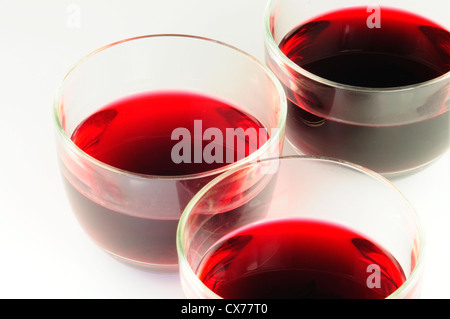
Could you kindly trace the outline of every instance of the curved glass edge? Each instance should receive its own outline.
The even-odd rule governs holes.
[[[380,182],[394,191],[400,196],[408,207],[417,230],[417,258],[414,269],[404,283],[395,291],[385,299],[397,299],[407,297],[409,292],[413,291],[420,278],[423,269],[425,249],[424,232],[422,224],[415,208],[402,192],[391,182],[385,177],[378,173],[359,165],[335,158],[305,155],[290,155],[276,158],[264,159],[249,165],[250,166],[269,161],[277,160],[280,161],[292,159],[319,161],[327,162],[336,165],[341,165],[359,172]],[[184,231],[188,218],[198,202],[206,194],[218,183],[223,180],[248,166],[242,166],[226,172],[215,178],[202,188],[191,200],[185,208],[181,216],[177,229],[176,243],[180,266],[186,267],[187,271],[183,275],[188,277],[191,282],[200,289],[201,293],[210,298],[222,298],[216,294],[204,285],[201,281],[195,274],[188,262],[185,253],[184,238]]]
[[[344,90],[370,93],[393,92],[401,92],[433,85],[440,82],[444,82],[446,80],[450,80],[450,71],[440,76],[430,80],[416,84],[404,86],[384,88],[373,88],[347,85],[332,81],[316,75],[302,68],[293,62],[280,50],[273,37],[272,30],[273,15],[274,9],[280,0],[269,0],[266,6],[264,16],[264,35],[266,46],[275,57],[294,71],[314,81],[330,87],[338,88]]]
[[[118,41],[104,46],[92,52],[77,62],[69,71],[65,76],[59,86],[53,98],[53,116],[58,134],[73,153],[100,168],[117,174],[133,176],[137,178],[150,179],[177,180],[187,180],[217,175],[226,171],[256,160],[268,150],[276,144],[283,140],[287,114],[287,99],[281,83],[272,71],[265,65],[257,59],[248,53],[236,47],[220,41],[208,38],[198,36],[182,34],[154,34],[134,37]],[[264,145],[248,156],[238,161],[220,168],[201,173],[195,174],[173,176],[151,175],[135,173],[117,168],[102,162],[84,152],[75,144],[64,130],[60,116],[60,101],[64,85],[74,70],[86,60],[95,55],[111,47],[132,41],[158,37],[186,38],[214,43],[237,52],[248,58],[259,66],[266,76],[270,79],[277,91],[279,98],[280,112],[277,127]]]

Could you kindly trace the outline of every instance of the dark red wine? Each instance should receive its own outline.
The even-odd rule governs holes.
[[[222,298],[295,298],[314,299],[329,298],[358,299],[363,298],[376,299],[388,297],[406,281],[403,270],[395,258],[387,251],[378,245],[349,229],[323,222],[294,219],[286,219],[254,224],[240,229],[215,245],[202,261],[197,272],[201,281]]]
[[[94,114],[81,123],[72,134],[72,139],[76,145],[88,154],[105,163],[121,169],[136,173],[163,176],[168,176],[196,174],[224,166],[250,154],[258,148],[260,132],[267,133],[260,122],[251,116],[224,102],[201,95],[186,93],[170,92],[166,93],[154,93],[138,95],[118,101]],[[181,141],[183,137],[177,135],[172,137],[173,132],[180,128],[189,133],[191,145],[184,149],[190,153],[189,159],[178,163],[181,159],[174,159],[174,155],[182,157],[181,151],[172,155],[172,151]],[[237,134],[235,138],[245,138],[245,151],[239,152],[237,140],[233,145],[227,144],[227,130],[241,128],[255,135],[242,135]],[[211,143],[217,144],[222,150],[222,157],[218,160],[208,163],[203,156],[203,150]],[[203,138],[203,133],[209,128],[218,129],[222,134],[223,139],[208,140]],[[233,152],[232,161],[228,160],[227,156],[229,152]],[[200,127],[201,135],[196,134]]]
[[[450,71],[450,33],[435,23],[417,15],[395,9],[381,8],[380,28],[368,28],[367,21],[369,14],[366,7],[356,7],[328,13],[305,23],[292,30],[280,43],[279,47],[288,58],[306,70],[325,79],[346,85],[368,88],[389,88],[413,85],[434,79]],[[297,92],[289,91],[288,122],[287,138],[303,153],[340,158],[359,164],[383,173],[404,171],[418,167],[436,158],[448,148],[450,132],[449,99],[449,82],[438,91],[431,93],[424,105],[411,111],[420,120],[413,120],[397,125],[359,125],[343,119],[338,120],[324,116],[333,112],[333,108],[343,108],[345,105],[336,105],[335,91],[309,88],[307,84]],[[376,114],[379,107],[377,99],[361,99],[361,106],[368,109],[367,114]],[[422,111],[433,114],[424,119],[419,116]],[[423,96],[414,96],[414,101],[423,100]]]
[[[106,164],[134,173],[162,176],[171,176],[201,173],[230,164],[226,155],[232,152],[232,159],[237,160],[256,151],[261,142],[268,139],[267,132],[258,120],[227,103],[208,97],[196,94],[177,92],[161,92],[137,95],[114,102],[84,120],[73,132],[72,139],[76,145],[88,154]],[[133,216],[133,212],[123,214],[98,204],[98,201],[85,197],[66,180],[68,192],[77,217],[89,235],[99,246],[112,253],[136,262],[163,264],[176,264],[177,260],[175,239],[178,219],[182,211],[173,212],[166,218],[152,218],[153,212],[148,212],[149,219]],[[177,194],[166,194],[180,203],[179,207],[184,207],[193,195],[214,176],[210,176],[205,178],[175,181]],[[190,132],[191,155],[189,160],[176,163],[172,149],[182,140],[171,135],[176,128],[183,128]],[[199,145],[202,149],[213,143],[222,150],[223,160],[209,163],[201,159],[199,162],[195,152]],[[209,128],[215,128],[223,133],[223,139],[203,140],[202,136],[194,133],[196,120],[201,120],[201,134]],[[226,129],[253,128],[254,135],[235,135],[235,149],[225,142]],[[244,145],[245,151],[238,149],[238,145]],[[267,135],[260,139],[260,132]],[[243,144],[236,143],[241,137]]]

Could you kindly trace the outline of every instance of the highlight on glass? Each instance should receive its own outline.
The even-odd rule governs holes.
[[[267,67],[245,52],[219,41],[192,36],[167,34],[143,36],[120,41],[101,48],[81,60],[64,78],[54,104],[54,116],[57,129],[58,158],[67,194],[79,223],[90,238],[102,249],[121,260],[137,265],[164,270],[177,269],[176,230],[181,213],[193,195],[213,178],[226,170],[267,157],[279,156],[282,150],[287,110],[285,94],[280,82]]]
[[[419,2],[387,0],[379,0],[375,6],[372,2],[345,0],[270,0],[266,10],[265,21],[265,38],[266,62],[284,85],[288,100],[288,118],[286,138],[299,154],[331,157],[353,162],[388,176],[412,172],[432,162],[449,149],[450,139],[450,20],[447,12],[442,12],[438,1]]]
[[[387,179],[376,173],[351,163],[312,156],[289,156],[261,161],[230,170],[217,177],[196,194],[183,212],[177,232],[177,245],[182,286],[188,298],[261,299],[293,298],[298,299],[331,298],[350,299],[417,298],[420,294],[423,269],[423,236],[420,223],[414,210],[408,201]]]

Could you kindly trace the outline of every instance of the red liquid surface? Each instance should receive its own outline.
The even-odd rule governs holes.
[[[209,254],[204,257],[197,272],[200,279],[208,287],[223,298],[299,298],[310,299],[333,298],[353,299],[367,298],[374,299],[385,298],[405,282],[405,275],[397,260],[387,251],[369,240],[346,228],[322,222],[287,219],[255,224],[242,228],[214,246]]]
[[[361,87],[382,88],[412,85],[433,79],[450,71],[450,33],[438,25],[422,17],[395,9],[381,8],[380,28],[369,28],[366,21],[370,15],[365,7],[340,10],[325,14],[294,29],[280,42],[280,49],[288,58],[306,70],[323,78],[343,84]],[[450,132],[449,99],[449,85],[430,97],[421,108],[434,110],[433,115],[424,120],[393,126],[379,125],[359,125],[317,116],[324,110],[330,110],[334,102],[334,91],[317,91],[313,88],[301,88],[299,92],[292,92],[288,108],[287,137],[298,149],[307,154],[335,157],[354,162],[383,173],[397,172],[418,167],[436,158],[448,148]],[[376,99],[369,101],[362,101],[362,106],[375,114],[377,109]],[[415,95],[414,99],[420,101],[423,97]],[[420,108],[410,112],[421,112]]]
[[[227,128],[255,128],[256,135],[243,136],[245,148],[244,156],[251,154],[260,146],[259,133],[266,132],[255,118],[224,102],[201,95],[179,92],[162,92],[137,95],[112,103],[89,117],[79,125],[73,133],[72,139],[84,152],[105,163],[120,169],[135,173],[169,176],[200,173],[229,164],[225,156],[231,149],[225,142],[225,132]],[[173,217],[181,215],[182,211],[174,212],[167,219],[151,218],[153,211],[148,211],[149,218],[134,217],[132,212],[123,214],[102,206],[95,201],[84,196],[66,180],[66,184],[71,202],[78,219],[91,238],[100,246],[112,253],[136,262],[162,264],[176,264],[177,260],[175,239],[178,219]],[[202,120],[202,131],[211,128],[217,128],[223,132],[224,140],[214,140],[223,150],[223,163],[215,162],[209,164],[204,161],[195,164],[195,147],[209,145],[211,141],[197,140],[194,131],[194,120]],[[171,153],[173,147],[180,142],[182,137],[172,140],[172,132],[178,128],[185,128],[191,133],[191,163],[182,162],[178,164],[174,162]],[[181,203],[179,207],[184,207],[193,195],[213,177],[175,182],[177,193],[166,195]],[[231,148],[236,160],[243,155],[236,141],[235,149]]]
[[[119,101],[92,115],[79,125],[73,133],[72,138],[75,144],[88,154],[105,163],[120,169],[142,174],[174,176],[200,173],[220,167],[228,163],[226,155],[230,151],[234,153],[234,161],[250,154],[258,148],[259,138],[259,129],[263,127],[256,119],[232,106],[224,102],[201,95],[186,93],[168,92],[170,93],[152,93],[139,95]],[[223,149],[221,161],[215,161],[209,164],[202,157],[199,164],[195,157],[199,141],[202,150],[212,142],[195,134],[196,130],[194,125],[196,120],[201,120],[202,133],[209,128],[218,128],[222,133],[224,139],[213,142]],[[181,141],[181,137],[177,137],[172,140],[172,132],[178,128],[185,128],[190,132],[191,142],[190,162],[177,163],[172,159],[171,150]],[[245,151],[239,152],[237,140],[231,149],[227,147],[226,138],[226,130],[232,128],[254,129],[255,135],[245,137]]]

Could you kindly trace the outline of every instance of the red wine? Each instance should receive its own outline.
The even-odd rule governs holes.
[[[234,154],[233,161],[241,157],[238,142],[232,149],[225,139],[227,129],[254,128],[255,135],[238,136],[234,139],[243,139],[245,147],[244,157],[256,151],[262,141],[267,140],[268,134],[260,139],[260,133],[267,133],[260,122],[255,118],[227,103],[202,95],[180,92],[160,92],[136,95],[111,103],[86,119],[73,131],[72,140],[83,151],[102,162],[131,173],[148,174],[160,176],[175,176],[201,173],[229,164],[226,157],[230,151]],[[181,211],[173,212],[166,218],[152,218],[152,214],[161,216],[162,213],[149,211],[147,218],[133,216],[133,212],[121,213],[102,206],[95,199],[86,197],[66,180],[66,185],[76,216],[90,237],[100,246],[111,253],[137,262],[163,264],[177,264],[175,235],[178,221]],[[223,160],[215,162],[196,161],[195,148],[201,145],[202,149],[213,141],[201,140],[202,136],[194,134],[196,120],[201,120],[201,131],[214,128],[223,132],[224,140],[217,138],[212,142],[222,149]],[[166,194],[180,203],[179,207],[184,207],[194,194],[214,176],[204,178],[175,181],[177,194]],[[190,161],[174,162],[172,150],[180,141],[171,135],[176,128],[184,128],[191,132],[189,143],[192,147]]]
[[[166,93],[153,93],[138,95],[118,101],[87,118],[76,128],[72,135],[73,142],[86,153],[107,164],[128,171],[142,174],[174,176],[200,173],[217,168],[241,158],[237,142],[230,146],[226,142],[227,129],[241,128],[255,134],[248,136],[237,135],[237,139],[246,137],[244,157],[254,152],[258,147],[260,132],[267,133],[261,123],[255,118],[224,102],[204,96],[190,93],[170,92]],[[179,128],[188,130],[191,143],[189,160],[179,163],[174,160],[172,151],[182,138],[178,136],[172,137],[172,133]],[[222,150],[223,157],[219,160],[209,163],[202,157],[196,161],[197,147],[202,150],[212,142],[219,145]],[[200,126],[202,133],[210,128],[219,129],[222,133],[223,138],[212,141],[203,139],[203,135],[195,135]],[[232,161],[227,161],[227,154],[230,150],[234,155]],[[196,127],[196,121],[202,121]]]
[[[395,9],[381,8],[381,28],[369,28],[367,24],[369,14],[366,7],[356,7],[333,12],[322,15],[297,27],[284,37],[279,46],[281,50],[289,59],[306,70],[321,77],[341,84],[376,89],[413,85],[434,79],[450,71],[450,33],[446,30],[433,22],[414,14]],[[450,131],[449,98],[449,84],[431,95],[424,106],[410,111],[417,112],[433,110],[432,116],[398,125],[358,125],[344,119],[338,120],[324,116],[332,112],[333,107],[341,108],[343,105],[335,105],[335,90],[322,91],[306,87],[296,92],[289,91],[287,138],[303,153],[340,158],[359,164],[383,173],[405,171],[423,165],[439,156],[448,148]],[[379,102],[372,100],[365,100],[360,103],[368,109],[368,113],[377,112]],[[415,96],[413,100],[421,100],[421,96]]]
[[[403,270],[395,258],[387,251],[373,242],[349,229],[324,222],[295,219],[285,219],[254,224],[241,228],[216,244],[203,259],[198,269],[197,273],[201,281],[222,298],[265,298],[269,299],[282,298],[301,298],[305,299],[338,298],[352,299],[361,298],[377,299],[387,297],[402,285],[406,280]],[[374,267],[379,270],[378,277],[370,277],[375,274]]]

